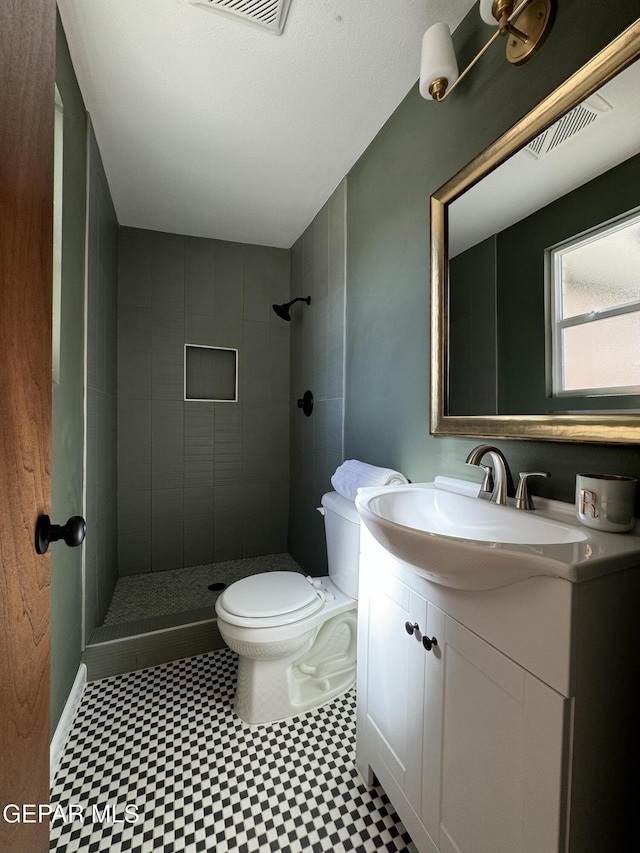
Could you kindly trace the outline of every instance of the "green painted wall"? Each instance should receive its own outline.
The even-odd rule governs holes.
[[[345,456],[399,469],[414,481],[428,480],[438,473],[468,477],[474,476],[463,460],[478,440],[429,436],[429,196],[447,180],[638,17],[638,0],[620,0],[614,5],[585,0],[562,0],[558,5],[555,25],[541,53],[522,69],[509,66],[499,46],[495,44],[453,96],[441,105],[422,100],[415,86],[349,174],[347,213],[347,294]],[[519,441],[499,441],[514,471],[550,470],[553,478],[535,485],[540,494],[572,501],[576,472],[587,469],[640,475],[640,448]],[[474,7],[454,34],[461,66],[485,40],[487,31]]]
[[[63,173],[63,229],[61,326],[62,330],[60,384],[53,386],[52,473],[52,521],[63,524],[68,517],[82,513],[84,354],[85,211],[86,201],[86,112],[73,70],[63,29],[58,18],[56,81],[64,106]],[[82,548],[69,549],[58,543],[51,550],[51,732],[55,729],[76,676],[81,658],[82,579]]]
[[[450,342],[449,365],[449,414],[454,415],[494,415],[498,413],[497,394],[497,373],[499,365],[496,331],[497,321],[496,238],[494,234],[450,260],[449,281],[449,336]]]

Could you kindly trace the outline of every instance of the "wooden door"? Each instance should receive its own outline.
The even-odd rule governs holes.
[[[27,810],[28,822],[14,821],[16,812],[4,806],[49,803],[49,684],[50,648],[49,557],[35,554],[34,533],[37,516],[50,510],[52,225],[55,34],[55,0],[2,0],[0,7],[0,559],[0,852],[34,853],[48,849],[48,820],[32,821],[32,812]]]

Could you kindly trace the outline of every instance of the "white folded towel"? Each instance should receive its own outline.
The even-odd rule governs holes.
[[[379,486],[408,483],[407,478],[399,472],[386,468],[378,467],[356,460],[347,460],[336,469],[331,479],[331,483],[336,492],[354,502],[358,488],[368,486]]]

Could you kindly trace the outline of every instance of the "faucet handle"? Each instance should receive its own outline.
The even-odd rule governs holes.
[[[536,476],[550,478],[549,472],[521,472],[519,475],[520,478],[515,497],[515,504],[517,509],[530,510],[535,509],[529,490],[528,482],[528,478]]]
[[[494,487],[493,471],[492,466],[479,463],[476,465],[483,473],[483,477],[480,489],[481,492],[492,492]]]

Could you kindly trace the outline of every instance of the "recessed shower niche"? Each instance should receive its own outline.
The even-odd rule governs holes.
[[[238,402],[238,350],[227,348],[189,344],[185,344],[184,357],[185,401]]]

